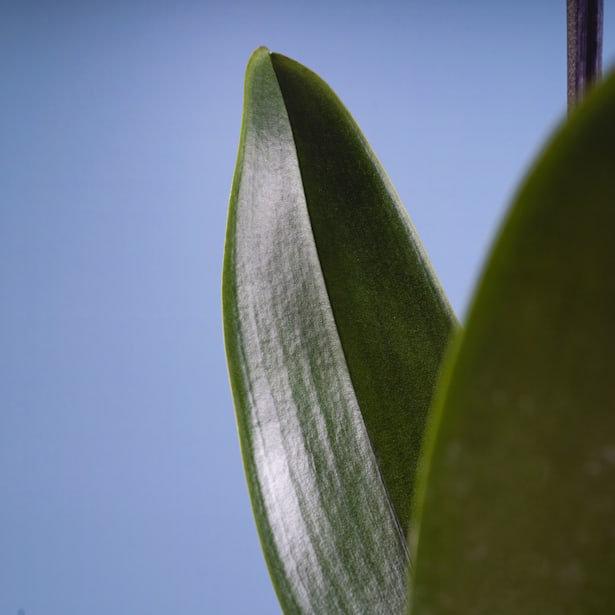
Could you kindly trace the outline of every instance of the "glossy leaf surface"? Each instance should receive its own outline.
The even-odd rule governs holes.
[[[344,613],[398,613],[404,609],[407,556],[404,532],[410,512],[410,498],[422,430],[440,362],[454,319],[397,197],[355,123],[325,83],[299,64],[261,48],[254,53],[247,70],[243,127],[229,218],[223,282],[224,317],[228,362],[247,477],[260,536],[278,596],[285,612]]]
[[[418,543],[413,580],[411,615],[481,615],[612,614],[615,600],[615,284],[615,80],[613,76],[588,97],[548,147],[519,194],[488,263],[455,358],[446,374],[444,392],[435,406],[434,424],[429,427],[424,467],[419,478],[419,523],[413,524],[410,544]]]

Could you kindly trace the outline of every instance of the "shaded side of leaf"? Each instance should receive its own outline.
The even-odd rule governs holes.
[[[247,477],[255,515],[268,566],[283,609],[286,613],[396,613],[404,609],[407,556],[404,538],[386,492],[357,401],[332,312],[311,227],[292,131],[268,51],[262,48],[254,53],[247,70],[243,128],[229,215],[223,279],[224,323],[228,362]]]
[[[408,530],[416,468],[427,411],[430,406],[441,361],[456,320],[418,239],[415,231],[386,175],[354,120],[327,84],[311,71],[289,58],[273,53],[272,62],[279,82],[293,132],[312,230],[325,283],[354,389],[385,484],[404,533]]]
[[[413,615],[440,614],[471,615],[608,614],[615,603],[615,389],[615,76],[591,93],[550,145],[522,189],[492,253],[469,317],[467,328],[445,380],[425,454],[426,466],[419,483],[419,511],[410,542],[418,542],[412,589]]]

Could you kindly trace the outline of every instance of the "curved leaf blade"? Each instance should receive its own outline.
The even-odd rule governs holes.
[[[286,613],[364,612],[379,613],[401,612],[405,604],[405,577],[408,558],[403,530],[392,503],[380,465],[383,452],[374,445],[352,377],[355,358],[348,352],[339,330],[333,287],[364,294],[363,303],[379,301],[378,295],[353,283],[344,286],[347,268],[325,268],[313,224],[314,211],[331,206],[331,181],[316,196],[305,189],[306,171],[316,162],[308,156],[298,157],[297,140],[270,53],[263,47],[255,52],[247,68],[244,116],[239,156],[231,199],[223,279],[224,320],[228,362],[247,477],[255,515],[268,566],[282,606]],[[406,229],[391,244],[358,244],[349,237],[333,249],[331,260],[341,251],[360,257],[365,250],[375,262],[386,255],[389,268],[403,267],[408,259],[395,254],[412,252],[414,269],[429,267],[414,246],[411,228],[392,195],[386,203],[373,205],[386,207],[395,227]],[[407,279],[429,280],[424,309],[446,310],[446,332],[434,325],[414,324],[417,329],[435,327],[443,345],[453,320],[434,278],[416,273]],[[345,164],[376,164],[367,154],[357,159],[354,151]],[[352,317],[368,320],[374,311],[355,309]],[[392,288],[390,292],[411,298],[414,288]],[[326,222],[342,230],[346,213]],[[347,194],[347,208],[356,203],[356,194]],[[350,296],[339,303],[343,309],[354,301]],[[384,174],[379,170],[371,181],[383,181]],[[393,435],[411,447],[411,438]],[[344,124],[360,135],[355,125]],[[434,382],[435,373],[423,380]]]
[[[425,454],[426,468],[419,482],[419,513],[411,542],[418,540],[413,581],[411,614],[506,615],[611,613],[615,602],[613,575],[615,568],[615,308],[615,173],[615,76],[590,95],[555,138],[524,185],[495,246],[470,313],[467,328],[445,378],[445,390],[437,404]]]

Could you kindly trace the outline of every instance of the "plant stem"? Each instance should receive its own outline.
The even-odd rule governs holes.
[[[603,0],[567,0],[567,41],[568,83],[567,87],[568,107],[569,113],[580,102],[591,86],[601,76],[602,54],[603,8]]]

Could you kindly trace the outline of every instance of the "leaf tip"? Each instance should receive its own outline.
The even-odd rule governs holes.
[[[268,47],[261,45],[255,49],[251,55],[250,60],[251,61],[258,58],[265,56],[271,55],[271,52]]]

